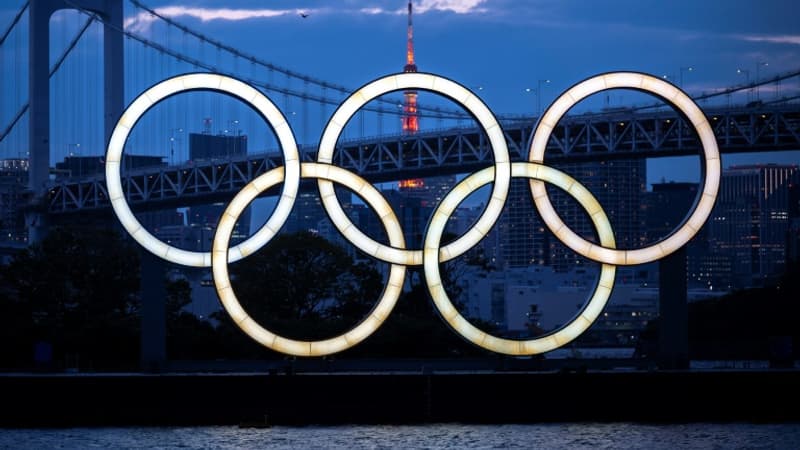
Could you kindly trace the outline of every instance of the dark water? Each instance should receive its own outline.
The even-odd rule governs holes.
[[[427,448],[431,449],[498,448],[595,449],[800,449],[800,424],[713,424],[647,425],[617,424],[476,425],[444,424],[402,426],[275,427],[266,429],[241,429],[234,427],[150,428],[101,428],[0,430],[0,448],[27,449],[74,448],[78,449],[107,448],[213,449],[268,448],[305,449],[309,448],[336,449]]]

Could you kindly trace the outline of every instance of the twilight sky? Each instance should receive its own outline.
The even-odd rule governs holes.
[[[494,110],[506,112],[531,112],[531,99],[520,98],[526,87],[535,86],[540,78],[553,80],[543,91],[543,104],[572,84],[597,72],[631,69],[680,78],[680,67],[694,67],[694,72],[683,71],[684,87],[693,94],[745,82],[745,75],[736,73],[738,68],[747,69],[754,78],[758,62],[770,64],[759,68],[761,77],[800,67],[800,5],[795,1],[710,1],[678,0],[663,4],[631,0],[594,2],[561,0],[416,0],[415,5],[415,42],[419,69],[449,76],[467,85],[484,87],[482,95]],[[357,86],[371,79],[402,68],[405,46],[405,0],[285,1],[147,1],[159,11],[232,45],[278,64],[349,86]],[[136,21],[136,29],[146,31],[148,20]],[[303,20],[297,12],[310,14]]]
[[[542,85],[541,100],[542,108],[569,86],[596,73],[615,70],[637,70],[670,77],[678,84],[683,74],[683,87],[690,93],[697,94],[744,82],[747,77],[774,75],[800,67],[800,4],[791,0],[745,1],[741,0],[712,1],[678,0],[672,2],[543,0],[417,0],[415,4],[415,49],[419,70],[439,73],[472,87],[484,87],[479,93],[495,112],[532,113],[536,108],[537,98],[525,88],[537,88],[541,79],[549,79],[552,83]],[[188,2],[151,0],[150,5],[231,45],[287,67],[354,88],[374,78],[403,68],[405,52],[405,0],[373,0],[315,1],[311,0],[226,2],[215,0]],[[648,179],[698,179],[696,159],[691,157],[691,164],[672,164],[665,160],[650,162]],[[800,163],[800,153],[730,157],[724,164],[771,161]],[[800,79],[794,78],[793,85],[781,88],[800,90]],[[609,99],[611,105],[624,100],[612,92]],[[768,89],[761,89],[760,96],[776,95]],[[739,68],[747,70],[748,74],[736,73]],[[304,20],[297,12],[310,14]]]
[[[496,113],[533,113],[537,107],[536,94],[526,91],[546,79],[539,99],[543,108],[570,85],[596,73],[617,70],[637,70],[671,78],[691,94],[709,92],[755,78],[757,70],[762,77],[800,68],[800,4],[792,0],[745,1],[741,0],[712,1],[676,0],[670,2],[546,0],[415,0],[415,41],[418,69],[443,75],[480,90],[479,94]],[[405,0],[354,0],[330,1],[311,0],[239,1],[201,0],[145,0],[146,5],[220,41],[285,67],[353,88],[382,75],[403,69],[405,53]],[[688,172],[664,161],[649,164],[650,180],[696,178],[696,170],[690,168]],[[800,162],[798,153],[728,157],[724,164],[748,162]],[[127,28],[146,36],[151,33],[151,19],[128,7]],[[800,79],[795,78],[778,92],[771,88],[761,88],[761,99],[800,93]],[[4,27],[21,1],[8,1],[0,6],[0,29]],[[626,102],[641,102],[643,98],[613,93],[606,100],[611,107]],[[744,94],[732,101],[745,102]],[[584,109],[603,104],[585,104]]]

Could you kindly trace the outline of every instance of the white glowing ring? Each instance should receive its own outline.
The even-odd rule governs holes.
[[[243,309],[231,287],[228,271],[228,246],[234,226],[245,207],[262,192],[283,181],[283,167],[278,167],[254,179],[239,192],[228,206],[220,219],[213,239],[211,263],[214,283],[222,304],[235,323],[249,336],[264,346],[282,353],[298,356],[322,356],[342,351],[356,345],[376,331],[392,311],[402,290],[406,266],[392,264],[386,286],[379,301],[366,318],[349,331],[333,338],[315,341],[302,341],[285,338],[268,331],[251,318]],[[301,177],[325,179],[341,184],[358,193],[375,211],[391,209],[385,200],[372,185],[356,175],[342,168],[325,164],[302,163]],[[405,245],[400,223],[392,212],[381,217],[391,245],[402,249]]]
[[[389,92],[407,89],[418,89],[442,94],[461,105],[474,116],[487,135],[493,151],[494,161],[494,184],[490,199],[484,211],[471,229],[459,238],[440,249],[440,260],[446,261],[463,254],[479,242],[495,223],[502,211],[508,192],[510,180],[510,161],[504,134],[495,117],[486,105],[470,91],[456,82],[435,75],[422,73],[401,73],[380,78],[364,86],[348,97],[333,115],[325,129],[319,145],[317,162],[331,164],[337,140],[347,122],[358,110],[371,100]],[[420,265],[422,261],[422,251],[393,248],[374,241],[355,226],[346,215],[333,191],[333,186],[328,180],[318,179],[323,205],[335,226],[351,243],[364,252],[385,262],[407,265]]]
[[[435,211],[427,228],[423,252],[425,279],[433,301],[441,316],[458,334],[478,346],[494,352],[510,355],[534,355],[555,349],[575,339],[591,325],[603,309],[611,293],[615,276],[616,266],[608,264],[602,264],[598,283],[589,301],[581,312],[570,322],[556,331],[541,337],[528,340],[515,340],[496,337],[480,330],[463,317],[450,300],[444,288],[440,277],[438,251],[442,234],[449,218],[461,202],[474,190],[492,181],[494,168],[490,167],[470,175],[448,194]],[[596,228],[602,245],[613,248],[615,244],[612,229],[607,217],[596,200],[588,190],[566,174],[550,167],[538,164],[521,162],[511,164],[512,177],[524,177],[554,184],[574,197],[589,214],[593,223]],[[467,189],[458,189],[465,185]]]
[[[703,171],[704,183],[703,190],[695,204],[693,212],[687,217],[679,228],[661,241],[641,249],[621,250],[610,248],[603,244],[599,246],[579,236],[566,226],[554,209],[547,195],[544,183],[536,180],[530,181],[535,203],[547,227],[566,245],[579,254],[597,262],[620,265],[630,265],[647,263],[667,256],[684,245],[699,231],[711,212],[719,189],[721,166],[718,148],[714,133],[706,117],[696,103],[678,88],[663,80],[646,74],[630,72],[615,72],[592,77],[574,86],[554,101],[541,118],[534,132],[529,155],[529,161],[542,164],[547,143],[553,129],[564,114],[579,101],[592,94],[613,88],[630,88],[654,94],[677,108],[693,125],[701,141],[705,160]]]
[[[606,303],[613,287],[616,265],[639,264],[656,260],[680,248],[699,230],[711,212],[719,188],[720,172],[719,154],[713,131],[699,107],[679,89],[657,78],[639,73],[620,72],[596,76],[576,85],[551,104],[538,123],[531,142],[529,162],[511,163],[502,129],[487,106],[466,88],[452,81],[431,74],[405,73],[383,77],[362,87],[339,107],[326,127],[320,143],[317,163],[300,163],[294,136],[282,113],[260,91],[232,78],[214,74],[189,74],[168,79],[147,90],[127,108],[110,138],[106,158],[107,190],[112,206],[123,227],[144,247],[156,255],[181,265],[211,267],[217,292],[226,311],[244,332],[267,348],[301,357],[325,355],[345,350],[371,335],[390,314],[401,292],[407,266],[422,265],[433,303],[452,328],[468,340],[488,350],[511,355],[529,355],[550,351],[573,340],[593,323]],[[285,164],[254,179],[235,196],[220,219],[210,253],[192,252],[174,248],[154,238],[135,218],[125,200],[120,177],[120,164],[125,141],[136,122],[153,105],[171,95],[190,90],[209,90],[227,93],[250,104],[275,131],[284,154]],[[659,243],[638,250],[617,250],[609,221],[598,202],[586,188],[565,173],[542,165],[546,144],[559,119],[576,103],[590,94],[613,88],[631,88],[655,94],[678,108],[694,126],[702,142],[705,159],[703,192],[681,227]],[[322,203],[336,228],[358,248],[377,259],[392,264],[385,290],[370,314],[348,332],[334,338],[317,341],[297,341],[275,335],[252,320],[238,302],[229,282],[228,263],[241,259],[266,244],[285,223],[297,195],[301,177],[318,179]],[[511,177],[529,177],[534,201],[549,229],[566,245],[587,258],[603,263],[597,287],[583,310],[567,325],[545,336],[529,340],[511,340],[492,336],[474,327],[456,310],[443,288],[438,264],[463,254],[485,237],[503,210]],[[463,105],[477,120],[490,139],[496,164],[464,178],[442,201],[432,215],[421,250],[406,250],[400,223],[384,197],[371,184],[351,172],[331,164],[336,143],[344,126],[356,111],[371,100],[388,92],[407,89],[435,91]],[[234,248],[228,248],[233,228],[241,213],[259,194],[284,181],[284,187],[272,216],[256,234]],[[382,220],[389,239],[389,246],[376,242],[355,227],[342,209],[334,193],[333,181],[346,186],[366,201]],[[573,196],[588,213],[599,235],[598,246],[573,233],[561,220],[548,199],[544,182],[552,183]],[[475,190],[493,181],[494,185],[488,205],[472,228],[448,246],[440,247],[444,227],[457,206]]]
[[[105,160],[106,181],[109,199],[115,213],[126,230],[137,242],[152,253],[170,262],[193,267],[209,267],[211,263],[211,253],[188,251],[171,246],[159,240],[146,230],[135,217],[126,200],[121,181],[120,164],[124,147],[129,134],[142,115],[159,101],[178,93],[197,90],[208,90],[222,92],[238,98],[255,109],[274,130],[283,151],[286,177],[281,196],[272,215],[264,226],[248,239],[230,249],[229,260],[236,261],[259,249],[269,241],[285,222],[291,210],[299,187],[300,169],[298,150],[291,128],[283,115],[271,101],[258,90],[236,79],[218,74],[197,73],[173,77],[163,81],[150,88],[134,100],[125,111],[115,127],[109,142]]]

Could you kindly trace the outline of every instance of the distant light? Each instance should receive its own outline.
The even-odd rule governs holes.
[[[398,187],[402,189],[416,189],[424,187],[425,184],[423,179],[409,179],[407,180],[402,180],[398,182]]]

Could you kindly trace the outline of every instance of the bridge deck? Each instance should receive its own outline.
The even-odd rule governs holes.
[[[699,154],[700,146],[694,131],[674,110],[649,111],[619,111],[598,115],[575,115],[565,117],[554,130],[548,145],[547,160],[555,163],[564,162],[593,161],[615,158],[640,158]],[[373,183],[407,178],[470,172],[491,164],[493,154],[483,130],[471,127],[436,130],[412,136],[381,136],[339,143],[333,163],[358,173]],[[132,170],[124,173],[123,186],[131,206],[153,209],[212,202],[229,197],[253,178],[283,163],[279,151],[231,159],[198,161],[178,166]],[[800,150],[800,103],[781,106],[760,105],[752,108],[706,111],[722,153]],[[47,209],[51,215],[107,208],[109,203],[103,174],[79,179],[71,178],[53,183],[49,188]],[[530,120],[503,124],[512,160],[524,160],[534,123]],[[316,149],[303,149],[303,158],[311,162],[315,159]]]

